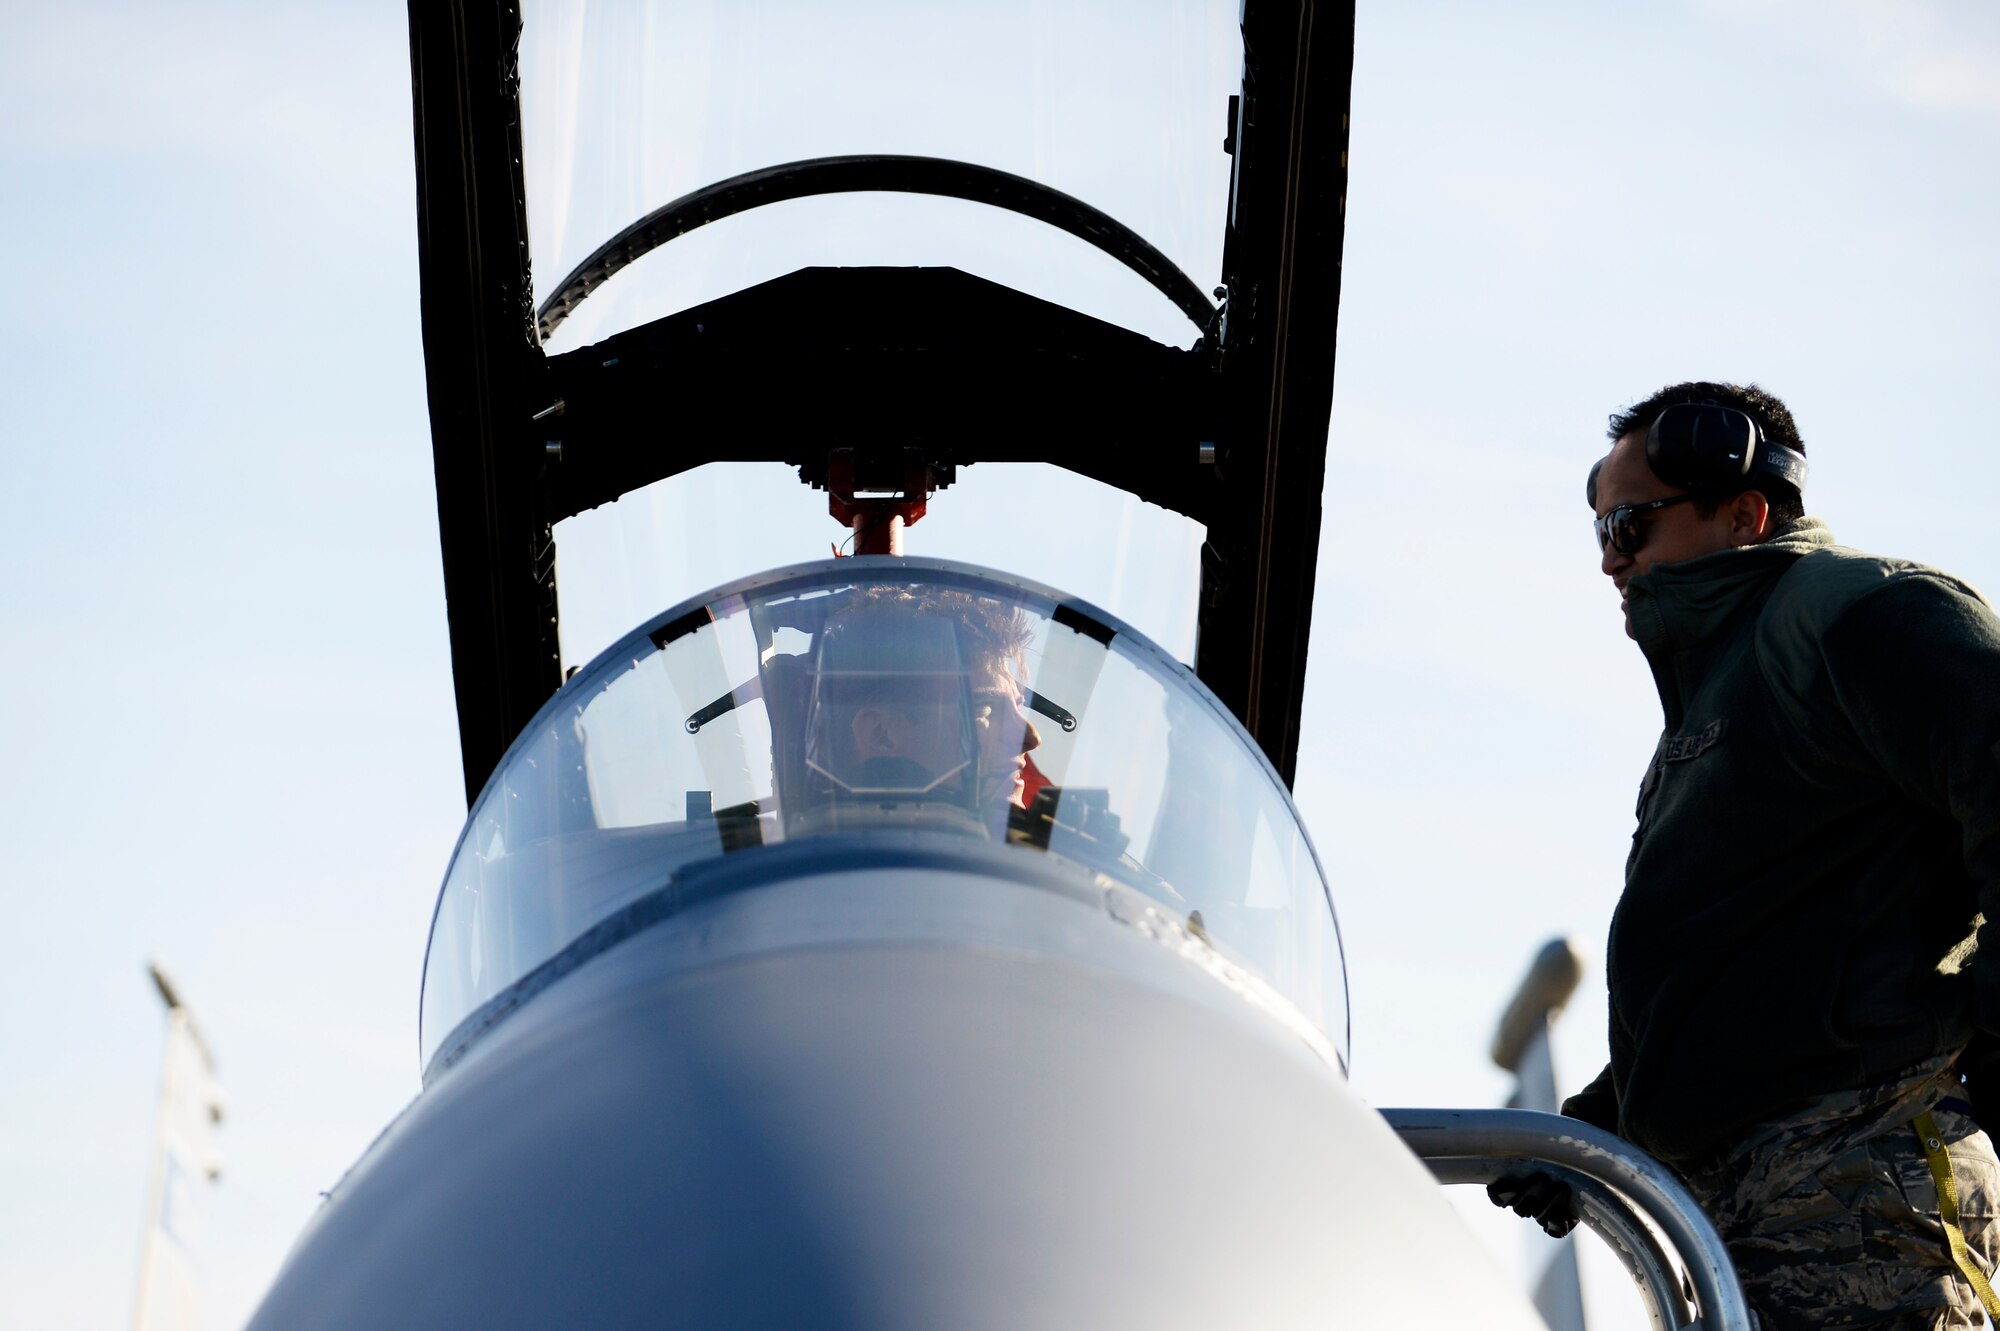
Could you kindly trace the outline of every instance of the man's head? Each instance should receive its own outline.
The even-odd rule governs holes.
[[[1804,453],[1795,424],[1785,404],[1756,386],[1695,382],[1673,385],[1609,419],[1612,450],[1592,468],[1588,495],[1595,514],[1600,520],[1623,506],[1632,510],[1624,539],[1607,540],[1601,530],[1602,568],[1624,597],[1627,582],[1658,564],[1675,563],[1735,547],[1760,543],[1803,514],[1801,496],[1789,483],[1764,473],[1747,478],[1741,487],[1696,492],[1665,481],[1653,471],[1646,454],[1647,432],[1670,406],[1708,402],[1742,411],[1758,424],[1766,441]]]
[[[837,785],[855,794],[908,795],[955,800],[982,808],[1020,800],[1026,756],[1041,740],[1023,708],[1025,695],[1018,681],[1030,629],[1018,612],[956,591],[879,586],[866,588],[828,624],[819,652],[814,749],[807,759]]]

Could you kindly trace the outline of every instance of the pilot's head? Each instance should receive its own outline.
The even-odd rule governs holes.
[[[1041,741],[1024,708],[1020,679],[1030,628],[1018,611],[959,591],[873,585],[856,592],[854,602],[833,615],[818,643],[807,764],[831,795],[852,800],[918,800],[952,804],[984,815],[1021,801],[1026,754]]]

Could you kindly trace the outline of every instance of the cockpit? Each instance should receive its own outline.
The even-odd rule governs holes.
[[[426,966],[421,1023],[425,1066],[464,1028],[604,921],[666,890],[691,868],[788,842],[898,839],[1024,857],[1103,894],[1111,909],[1173,921],[1178,936],[1317,1031],[1345,1063],[1349,1022],[1340,941],[1321,870],[1281,781],[1237,724],[1187,669],[1117,619],[1032,583],[941,560],[849,557],[742,580],[668,612],[622,639],[567,681],[516,741],[474,806],[441,891]]]

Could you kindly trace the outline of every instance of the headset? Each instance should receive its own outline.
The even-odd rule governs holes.
[[[1756,421],[1748,413],[1710,401],[1668,405],[1649,427],[1644,448],[1649,466],[1661,480],[1686,490],[1710,494],[1732,494],[1754,487],[1755,479],[1764,475],[1785,482],[1802,495],[1807,475],[1807,460],[1801,451],[1768,441]],[[1594,509],[1599,463],[1590,470],[1586,498]]]
[[[1709,402],[1668,406],[1653,422],[1645,439],[1648,464],[1663,481],[1692,490],[1731,491],[1747,488],[1755,476],[1770,476],[1785,482],[1803,494],[1808,465],[1804,454],[1789,447],[1768,442],[1756,421],[1743,411]]]

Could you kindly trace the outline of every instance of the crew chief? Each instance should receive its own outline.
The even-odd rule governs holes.
[[[1803,515],[1804,449],[1788,408],[1755,386],[1685,382],[1611,417],[1612,450],[1591,470],[1589,489],[1603,565],[1658,686],[1666,724],[1639,791],[1635,830],[1607,947],[1610,1065],[1563,1110],[1626,1137],[1679,1171],[1716,1221],[1765,1330],[1978,1327],[2000,1238],[2000,1163],[1968,1109],[2000,1122],[2000,619],[1971,586],[1933,568],[1840,548],[1823,522]],[[1566,1190],[1543,1174],[1498,1180],[1492,1197],[1562,1233],[1575,1223]],[[1922,453],[1907,442],[1892,456],[1913,463]]]

